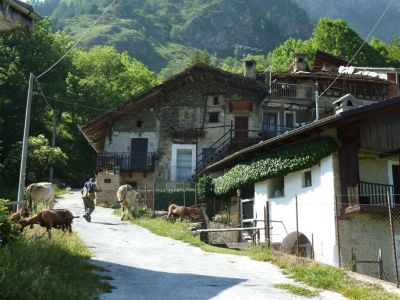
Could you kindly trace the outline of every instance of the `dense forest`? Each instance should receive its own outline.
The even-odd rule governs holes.
[[[223,57],[206,49],[184,48],[181,56],[171,57],[157,74],[136,57],[108,45],[76,48],[56,67],[35,82],[29,145],[29,157],[27,171],[27,183],[42,180],[48,180],[48,168],[54,165],[56,180],[75,186],[80,185],[92,173],[95,166],[95,154],[79,130],[78,126],[119,104],[159,83],[164,79],[195,63],[206,63],[234,73],[242,72],[241,62],[244,53],[238,48],[231,56]],[[18,179],[21,146],[29,73],[40,74],[50,66],[70,48],[78,31],[73,35],[65,31],[54,32],[54,28],[62,28],[61,23],[52,24],[50,20],[46,19],[36,25],[32,33],[20,32],[0,36],[0,198],[14,198]],[[321,18],[307,37],[299,38],[290,36],[269,52],[263,51],[247,56],[257,60],[258,71],[264,71],[271,63],[274,71],[287,71],[295,52],[307,53],[308,63],[312,63],[315,50],[319,49],[349,60],[364,41],[344,20],[337,19]],[[387,43],[373,37],[362,49],[353,61],[359,65],[400,67],[400,43],[396,38]],[[176,18],[184,16],[185,7],[187,14],[197,14],[196,10],[186,6],[190,2],[206,7],[210,6],[210,1],[194,1],[182,0],[179,12],[171,7],[167,8],[177,13]],[[85,13],[96,14],[106,1],[97,1],[95,6],[90,6],[91,1],[64,1],[68,3],[73,3]],[[59,11],[60,0],[48,0],[37,4],[52,15],[67,14],[68,10]],[[53,114],[56,116],[56,148],[50,148]],[[100,29],[111,21],[108,15],[99,25]],[[160,1],[160,3],[174,3],[179,1]],[[91,22],[92,18],[88,18],[87,25]],[[135,1],[128,1],[136,4],[140,5]],[[165,12],[169,18],[173,16]],[[159,18],[152,14],[151,18]],[[133,39],[131,45],[136,46]]]

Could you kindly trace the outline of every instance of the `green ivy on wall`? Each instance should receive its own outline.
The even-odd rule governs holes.
[[[278,177],[307,168],[309,168],[318,163],[323,158],[336,151],[338,147],[335,139],[330,137],[320,137],[301,144],[292,146],[276,152],[267,154],[261,158],[252,161],[247,164],[239,164],[234,167],[224,175],[213,180],[214,190],[217,195],[221,195],[236,191],[239,188],[245,188],[250,186],[257,182],[272,178]]]
[[[210,198],[213,196],[212,185],[213,178],[212,177],[207,175],[204,175],[200,177],[197,184],[197,195],[199,200],[202,201]]]

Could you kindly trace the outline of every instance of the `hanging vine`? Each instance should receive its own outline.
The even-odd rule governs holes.
[[[264,180],[277,177],[311,167],[316,164],[323,158],[336,151],[338,147],[335,139],[330,137],[320,137],[304,143],[289,147],[279,151],[268,154],[259,159],[254,160],[247,164],[239,164],[234,167],[224,175],[213,180],[214,190],[217,195],[221,195],[236,191],[237,188],[245,188]]]

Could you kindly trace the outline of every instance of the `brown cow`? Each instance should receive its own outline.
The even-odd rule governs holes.
[[[199,214],[199,209],[196,207],[191,207],[179,206],[175,204],[171,204],[168,209],[168,213],[167,217],[169,221],[170,220],[174,222],[177,217],[180,217],[182,223],[183,218],[189,218],[193,215]]]

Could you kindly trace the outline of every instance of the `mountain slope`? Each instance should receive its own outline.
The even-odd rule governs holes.
[[[172,58],[177,58],[187,55],[192,48],[198,48],[222,56],[232,55],[233,51],[232,44],[242,44],[261,49],[264,54],[272,50],[289,37],[302,38],[307,38],[312,30],[311,21],[303,10],[292,0],[142,0],[127,0],[118,2],[114,6],[83,42],[83,46],[88,48],[94,45],[113,45],[120,51],[128,51],[130,55],[142,61],[152,69],[158,71]],[[83,33],[110,1],[100,0],[47,0],[41,2],[37,0],[32,3],[38,12],[49,16],[53,21],[55,31],[61,29],[76,37]]]

